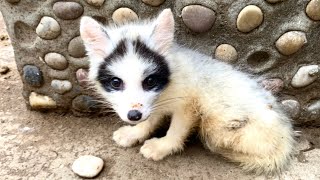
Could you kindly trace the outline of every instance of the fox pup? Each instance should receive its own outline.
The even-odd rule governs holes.
[[[129,147],[143,142],[140,153],[146,158],[158,161],[171,154],[183,150],[185,141],[191,131],[195,130],[200,134],[204,144],[211,151],[223,155],[232,161],[240,163],[244,170],[268,174],[281,172],[289,164],[295,141],[291,121],[281,109],[275,98],[268,92],[258,85],[257,81],[245,74],[234,69],[229,65],[197,52],[177,45],[174,41],[174,18],[170,9],[165,9],[153,20],[104,27],[90,17],[82,17],[80,25],[80,32],[90,60],[89,80],[93,82],[98,92],[112,107],[122,120],[136,126],[124,126],[113,133],[113,140],[122,147]],[[171,122],[165,137],[148,139],[153,131],[159,126],[165,115],[171,115]]]

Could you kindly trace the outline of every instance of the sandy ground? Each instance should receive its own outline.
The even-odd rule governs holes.
[[[262,177],[244,173],[234,164],[217,155],[211,153],[203,148],[196,138],[189,142],[184,152],[169,157],[160,162],[155,162],[144,159],[139,153],[139,146],[127,149],[118,147],[111,139],[112,132],[122,125],[116,118],[104,117],[106,118],[75,117],[69,114],[41,113],[27,110],[21,94],[22,90],[22,84],[14,62],[13,51],[9,39],[3,38],[0,42],[0,67],[5,65],[10,68],[10,72],[4,75],[0,75],[0,179],[81,179],[72,172],[70,167],[73,161],[81,155],[91,154],[102,158],[105,162],[105,167],[97,179],[218,179],[266,179]],[[302,179],[307,180],[320,179],[320,148],[320,129],[311,128],[302,130],[302,134],[312,143],[311,147],[306,147],[295,160],[289,170],[279,177],[275,177],[271,179]],[[7,37],[3,20],[0,13],[0,37]]]

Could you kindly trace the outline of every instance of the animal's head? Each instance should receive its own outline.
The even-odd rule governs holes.
[[[153,110],[153,105],[159,95],[169,83],[170,79],[170,71],[167,63],[165,59],[166,55],[168,54],[173,43],[174,35],[174,21],[172,13],[170,9],[164,9],[157,18],[152,21],[139,22],[118,26],[111,26],[104,27],[90,17],[82,17],[80,25],[80,33],[87,51],[90,61],[89,80],[94,82],[98,91],[111,105],[123,121],[135,124],[147,119]]]

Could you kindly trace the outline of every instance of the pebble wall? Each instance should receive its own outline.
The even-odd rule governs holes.
[[[232,64],[242,70],[255,75],[262,75],[266,78],[260,84],[277,95],[283,106],[295,121],[296,125],[320,125],[320,88],[319,73],[320,51],[320,0],[298,0],[294,1],[284,0],[197,0],[123,0],[72,0],[68,1],[48,0],[0,0],[0,9],[5,18],[9,33],[14,47],[16,62],[24,84],[23,93],[29,108],[37,110],[72,111],[76,113],[85,114],[99,111],[99,105],[86,87],[86,77],[88,62],[79,32],[79,21],[81,16],[91,16],[103,24],[114,23],[122,23],[155,16],[162,9],[169,8],[173,10],[177,24],[176,29],[176,40],[180,43],[211,55],[217,59]]]

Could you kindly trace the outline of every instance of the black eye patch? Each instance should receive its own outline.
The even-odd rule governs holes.
[[[124,82],[119,78],[114,76],[111,72],[106,69],[104,64],[102,64],[101,67],[98,72],[98,76],[97,80],[101,83],[102,86],[107,92],[120,91],[124,90]]]
[[[169,81],[168,76],[167,76],[163,74],[152,74],[145,78],[142,83],[142,86],[145,91],[153,91],[157,92],[163,89],[167,85]]]

